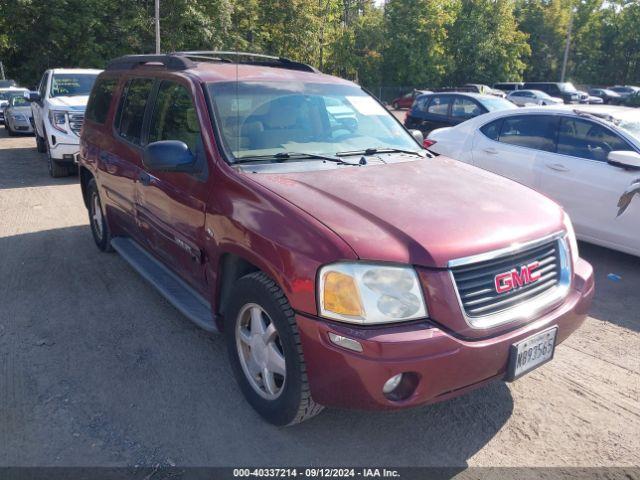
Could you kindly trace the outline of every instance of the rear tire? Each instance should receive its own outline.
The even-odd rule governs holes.
[[[274,425],[283,426],[299,423],[320,413],[324,407],[314,402],[311,396],[300,338],[293,310],[280,287],[263,272],[255,272],[240,278],[235,284],[225,316],[225,333],[230,361],[237,381],[248,402],[263,418]]]
[[[112,252],[111,239],[111,235],[102,206],[96,181],[92,177],[87,186],[88,209],[91,232],[97,247],[104,252]]]

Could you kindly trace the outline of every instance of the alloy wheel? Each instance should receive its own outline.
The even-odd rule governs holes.
[[[284,353],[280,340],[279,334],[274,323],[264,309],[257,304],[249,303],[240,310],[236,323],[236,344],[238,355],[243,372],[253,389],[262,397],[268,400],[274,400],[280,396],[284,390],[286,379],[286,365]]]

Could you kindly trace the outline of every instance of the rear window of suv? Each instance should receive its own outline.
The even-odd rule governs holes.
[[[94,122],[104,124],[114,92],[118,82],[118,78],[102,78],[97,81],[93,88],[86,110],[86,118]]]

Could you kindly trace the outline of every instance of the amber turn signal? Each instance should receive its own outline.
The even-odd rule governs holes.
[[[324,309],[341,315],[357,317],[364,316],[364,310],[361,302],[359,293],[354,278],[341,272],[329,271],[324,275],[323,304]]]

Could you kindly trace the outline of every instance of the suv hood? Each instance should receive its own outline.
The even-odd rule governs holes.
[[[68,110],[72,110],[83,111],[86,107],[88,100],[88,95],[83,95],[81,96],[65,96],[51,97],[47,100],[51,108],[62,108]]]
[[[446,268],[449,260],[468,256],[543,237],[563,229],[563,212],[556,203],[526,187],[489,172],[441,156],[436,158],[376,166],[354,167],[299,173],[251,174],[252,179],[304,210],[331,229],[351,246],[359,258],[364,260],[397,262],[429,267]]]

